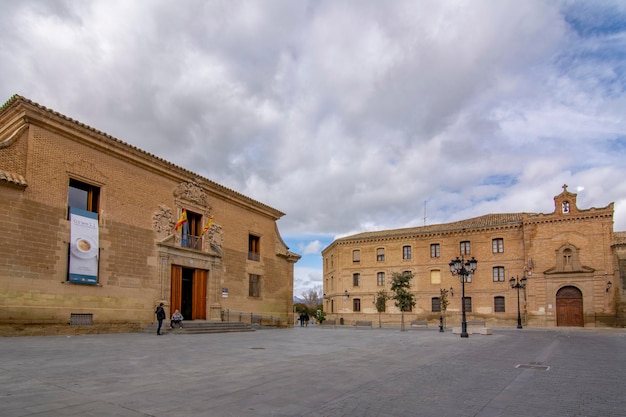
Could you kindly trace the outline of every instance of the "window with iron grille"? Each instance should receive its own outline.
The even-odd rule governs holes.
[[[471,297],[465,297],[464,299],[465,307],[465,311],[468,312],[472,312],[472,301]]]
[[[259,297],[260,295],[260,283],[261,277],[260,275],[250,274],[249,277],[249,296],[252,297]]]
[[[439,297],[432,297],[431,302],[431,307],[432,305],[431,311],[434,312],[441,312],[441,301]]]
[[[494,297],[494,312],[505,312],[505,297],[501,296],[498,296]]]

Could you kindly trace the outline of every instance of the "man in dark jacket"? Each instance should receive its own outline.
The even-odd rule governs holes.
[[[163,307],[164,303],[160,303],[160,305],[156,308],[155,312],[158,322],[157,336],[158,335],[162,335],[161,330],[162,325],[163,321],[166,317],[166,315]]]

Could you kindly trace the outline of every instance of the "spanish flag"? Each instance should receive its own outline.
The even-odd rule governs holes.
[[[208,231],[212,224],[213,220],[213,215],[211,215],[208,220],[208,221],[204,227],[202,234],[202,236]]]
[[[183,209],[182,212],[180,219],[177,222],[175,227],[175,231],[179,230],[185,222],[186,224],[187,222],[187,214],[185,209]]]

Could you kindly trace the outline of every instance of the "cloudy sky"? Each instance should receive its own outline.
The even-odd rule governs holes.
[[[0,0],[0,102],[19,94],[287,213],[278,224],[290,249],[303,255],[295,270],[295,296],[322,284],[321,250],[335,238],[363,231],[443,223],[491,213],[553,211],[553,199],[565,182],[578,196],[579,208],[602,207],[615,201],[615,230],[626,231],[626,1],[443,0],[345,1],[252,0],[120,1]]]

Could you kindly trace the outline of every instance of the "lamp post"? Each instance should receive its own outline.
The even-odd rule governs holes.
[[[522,329],[521,317],[520,308],[520,289],[525,289],[527,280],[524,275],[520,280],[519,277],[511,277],[509,281],[512,288],[517,289],[517,305],[518,309],[517,326],[518,329]]]
[[[467,261],[462,258],[457,257],[449,263],[450,269],[452,276],[459,275],[462,286],[462,319],[461,338],[468,338],[466,317],[465,294],[465,282],[467,281],[467,277],[471,275],[477,268],[477,262],[474,257]]]

